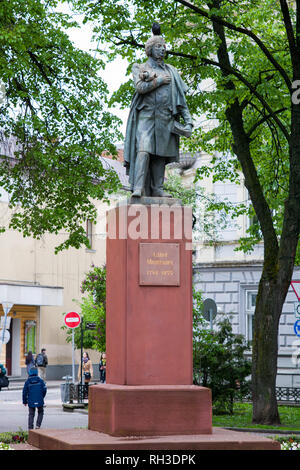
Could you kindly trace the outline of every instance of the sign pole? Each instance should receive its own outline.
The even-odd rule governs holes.
[[[210,328],[212,332],[213,330],[213,311],[210,307],[209,311],[210,321]]]
[[[74,329],[72,329],[72,383],[75,383],[75,359],[74,352],[75,348],[74,333]]]
[[[80,380],[81,386],[83,382],[82,378],[83,380],[82,373],[82,368],[83,352],[83,332],[82,321],[81,324],[81,371],[80,375],[81,377],[81,382]]]
[[[80,315],[76,312],[70,312],[66,314],[64,318],[64,322],[67,327],[72,329],[72,380],[74,384],[75,382],[75,336],[74,329],[78,327],[81,323],[81,319]]]

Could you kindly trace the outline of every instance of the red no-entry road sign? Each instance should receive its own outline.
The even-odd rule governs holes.
[[[300,280],[295,280],[297,281],[291,281],[291,285],[298,300],[299,302],[300,300]]]
[[[80,315],[78,313],[74,312],[70,312],[66,314],[64,318],[65,325],[69,328],[76,328],[80,325],[81,319]]]

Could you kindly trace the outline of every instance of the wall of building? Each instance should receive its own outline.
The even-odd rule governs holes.
[[[216,328],[217,322],[225,316],[230,318],[235,333],[242,334],[247,338],[251,340],[251,335],[250,326],[248,320],[253,314],[255,310],[248,305],[249,294],[253,294],[257,293],[259,281],[261,276],[262,268],[261,264],[253,263],[254,264],[228,263],[201,263],[197,264],[194,269],[194,282],[196,289],[203,293],[203,299],[211,298],[217,303],[218,314],[214,322]],[[290,286],[283,308],[279,328],[278,345],[279,343],[277,386],[300,387],[300,361],[298,360],[300,356],[300,339],[295,335],[294,328],[294,324],[297,319],[294,313],[294,303],[298,302],[296,294]],[[293,280],[300,280],[300,267],[296,267],[294,271]]]
[[[64,313],[75,311],[81,314],[78,302],[82,297],[80,287],[85,275],[93,265],[102,266],[105,262],[106,238],[106,212],[109,208],[108,204],[97,203],[98,213],[97,223],[92,227],[92,249],[81,248],[77,250],[72,248],[55,254],[55,248],[65,239],[66,234],[62,233],[55,235],[48,234],[37,240],[30,237],[25,238],[19,233],[9,229],[0,235],[0,284],[31,286],[46,286],[63,289],[63,300],[62,305],[53,306],[41,305],[14,305],[9,313],[15,327],[18,331],[13,334],[19,335],[21,340],[15,339],[14,345],[3,346],[0,362],[6,363],[6,349],[10,347],[14,356],[14,375],[26,376],[25,363],[25,321],[31,320],[36,322],[36,353],[42,348],[46,348],[49,364],[47,371],[48,378],[59,379],[63,376],[71,373],[72,355],[71,344],[67,343],[65,333],[61,328],[64,323]],[[8,197],[3,194],[0,203],[0,225],[7,222],[9,216]],[[99,361],[99,352],[89,351],[93,363],[97,365]],[[76,350],[75,354],[76,364],[80,362],[80,351]],[[18,367],[16,367],[16,353],[18,357]],[[0,315],[4,314],[0,305]],[[17,340],[20,345],[17,353]],[[7,299],[0,299],[1,302]]]

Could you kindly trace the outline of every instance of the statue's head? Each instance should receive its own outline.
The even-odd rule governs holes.
[[[145,49],[147,57],[151,56],[157,58],[156,56],[159,56],[164,57],[166,52],[166,45],[165,41],[161,35],[160,30],[160,26],[158,23],[154,23],[152,27],[153,37],[149,38],[145,45]]]

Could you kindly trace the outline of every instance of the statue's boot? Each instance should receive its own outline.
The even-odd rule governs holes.
[[[141,197],[142,194],[144,190],[146,178],[147,176],[149,165],[149,153],[145,152],[138,152],[137,155],[135,163],[134,190],[132,194],[132,197]]]
[[[165,157],[153,157],[150,162],[151,182],[151,195],[154,197],[172,197],[171,194],[165,192],[163,188],[164,183],[165,165]]]

